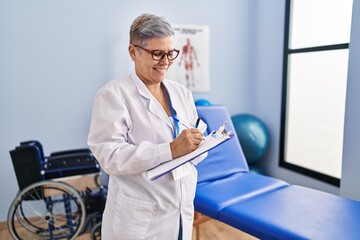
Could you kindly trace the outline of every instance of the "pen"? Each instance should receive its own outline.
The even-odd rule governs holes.
[[[175,121],[179,123],[185,127],[185,128],[189,129],[191,128],[177,118],[176,116],[172,116],[174,120]],[[196,124],[196,129],[198,127],[200,120],[200,118],[198,118]],[[204,139],[206,138],[202,137],[203,140],[206,140]]]
[[[198,128],[200,122],[200,118],[199,116],[196,122],[195,127],[196,128]]]

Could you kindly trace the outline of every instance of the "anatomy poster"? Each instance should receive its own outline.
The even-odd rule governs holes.
[[[180,82],[194,92],[210,92],[209,65],[209,26],[177,25],[173,25],[175,33],[174,40],[174,44],[175,48],[181,50],[179,55],[170,68],[167,74],[167,78]]]

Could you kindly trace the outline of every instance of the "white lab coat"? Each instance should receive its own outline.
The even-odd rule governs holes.
[[[146,170],[152,168],[165,161],[172,159],[169,142],[173,141],[173,129],[171,121],[162,107],[134,72],[131,75],[125,78],[109,82],[97,93],[94,105],[88,139],[88,144],[91,150],[105,172],[109,174],[108,194],[102,222],[102,237],[106,240],[118,239],[177,240],[179,231],[179,220],[181,215],[184,240],[192,239],[193,205],[197,180],[197,170],[191,163],[187,163],[190,174],[175,182],[171,172],[153,181],[147,179]],[[179,83],[165,79],[163,82],[169,93],[173,107],[176,111],[178,118],[185,123],[190,125],[194,123],[198,117],[191,92]]]

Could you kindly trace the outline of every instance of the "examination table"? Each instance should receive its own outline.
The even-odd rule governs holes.
[[[194,226],[199,234],[200,224],[211,218],[223,222],[260,239],[346,239],[360,239],[360,202],[301,186],[293,185],[278,179],[250,172],[228,112],[224,106],[218,105],[210,106],[197,106],[198,113],[202,120],[207,123],[209,131],[216,130],[224,121],[228,121],[227,129],[235,133],[234,137],[209,151],[208,157],[197,165],[198,173],[198,184],[194,203],[196,212]]]

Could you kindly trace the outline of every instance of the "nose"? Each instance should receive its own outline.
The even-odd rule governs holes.
[[[159,63],[164,64],[172,64],[170,63],[173,62],[168,59],[166,54],[164,54],[162,58],[159,62]]]

